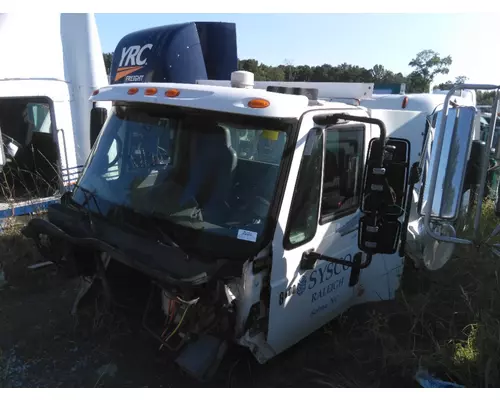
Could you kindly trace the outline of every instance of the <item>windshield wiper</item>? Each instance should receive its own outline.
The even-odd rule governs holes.
[[[160,235],[160,242],[169,246],[172,247],[178,248],[180,250],[187,256],[187,254],[178,243],[173,240],[172,237],[159,227],[155,224],[153,224],[155,229]]]
[[[167,239],[168,243],[174,247],[175,247],[182,251],[188,259],[190,257],[189,254],[191,251],[189,252],[182,246],[173,239],[171,234],[164,231],[157,223],[153,223],[153,225],[156,230],[161,236],[162,238]],[[166,222],[167,224],[176,225],[170,221],[166,220],[164,215],[155,211],[150,213],[146,214],[147,217],[152,218],[153,221],[158,221],[162,223]]]
[[[88,206],[89,200],[93,200],[100,216],[105,218],[98,204],[96,196],[94,192],[75,183],[75,187],[81,190],[84,195],[85,200],[83,204],[80,204],[72,199],[70,200],[74,203],[85,209],[87,213],[91,227],[93,226],[93,222],[91,218],[91,214],[92,212]],[[155,223],[148,223],[148,228],[152,226],[159,235],[154,235],[157,241],[161,244],[179,249],[185,255],[186,259],[189,259],[189,254],[168,234]],[[137,226],[126,222],[126,220],[123,216],[124,207],[116,207],[115,209],[121,217],[119,223],[130,228],[135,231],[137,230]],[[157,215],[150,214],[142,216],[151,217],[155,219],[159,219]]]
[[[89,207],[84,207],[91,201],[89,200],[93,200],[99,214],[103,217],[104,215],[99,207],[95,193],[90,190],[83,187],[76,183],[75,182],[75,187],[80,190],[81,190],[85,199],[84,203],[80,205],[90,211]]]
[[[169,247],[173,247],[179,249],[184,254],[186,258],[190,258],[188,254],[173,238],[157,225],[153,220],[153,222],[148,218],[159,219],[150,213],[146,214],[140,213],[126,208],[122,206],[123,207],[115,207],[116,213],[115,215],[120,216],[120,224],[128,227],[134,231],[137,231],[138,229],[143,232],[146,231],[148,235],[150,227],[155,230],[156,234],[148,236],[153,236],[157,241],[157,242],[161,244]],[[124,212],[130,213],[134,215],[139,216],[148,220],[148,223],[143,225],[139,227],[126,221],[126,218],[124,218]]]
[[[166,242],[165,244],[181,249],[181,246],[175,241],[174,240],[171,235],[167,233],[160,227],[154,222],[151,225],[153,226],[155,230],[159,233],[162,238],[162,239],[166,239],[167,244]],[[152,212],[145,215],[149,218],[151,218],[154,220],[161,220],[161,217],[156,212]]]
[[[95,193],[90,190],[83,187],[77,184],[73,185],[78,189],[81,190],[84,195],[85,200],[83,204],[78,203],[74,199],[70,199],[72,203],[77,205],[82,208],[86,211],[86,217],[88,218],[88,222],[91,230],[95,233],[94,230],[94,222],[92,219],[92,211],[88,205],[91,199],[93,200],[98,212],[99,216],[105,217],[100,208],[98,204],[97,199]]]

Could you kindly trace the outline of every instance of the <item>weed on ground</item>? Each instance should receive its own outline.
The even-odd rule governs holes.
[[[210,386],[269,387],[418,387],[414,374],[422,367],[438,378],[470,387],[500,387],[500,259],[484,247],[462,247],[448,265],[437,271],[417,270],[410,264],[406,265],[400,290],[395,301],[357,306],[267,364],[259,366],[247,351],[234,350]],[[49,268],[39,272],[27,271],[25,266],[38,262],[40,258],[32,242],[20,235],[17,227],[0,235],[1,269],[8,276],[9,288],[0,292],[0,386],[143,387],[201,386],[175,370],[172,360],[146,335],[123,324],[117,325],[107,334],[85,337],[77,330],[69,312],[77,287],[73,282],[59,279],[54,269]],[[491,232],[498,223],[491,202],[483,206],[483,235]]]
[[[400,290],[395,303],[368,306],[366,322],[360,325],[357,319],[353,324],[356,334],[351,333],[339,347],[353,351],[352,337],[363,342],[362,348],[372,347],[361,364],[371,364],[376,373],[378,382],[383,382],[385,377],[391,376],[400,381],[411,377],[420,368],[424,368],[444,380],[448,380],[469,387],[500,387],[500,259],[491,252],[488,246],[477,248],[470,246],[458,248],[454,259],[439,271],[417,270],[410,265],[406,266]],[[500,222],[494,214],[493,202],[487,202],[482,208],[482,226],[481,237],[486,238]],[[500,235],[490,243],[500,243]]]

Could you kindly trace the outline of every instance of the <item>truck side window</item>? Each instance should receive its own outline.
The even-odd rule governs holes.
[[[315,236],[318,220],[319,203],[321,184],[321,178],[323,143],[321,137],[311,137],[307,140],[313,140],[310,153],[306,154],[302,158],[289,215],[289,222],[284,237],[284,247],[288,249],[296,247],[311,240]],[[306,142],[305,147],[308,148],[309,144]]]
[[[51,134],[51,122],[50,109],[48,104],[40,103],[27,103],[26,108],[27,117],[32,126],[32,130],[38,132],[42,133]]]
[[[363,154],[365,130],[364,125],[337,127],[326,130],[324,171],[323,180],[323,188],[320,219],[320,225],[332,221],[354,212],[358,209],[361,183],[363,171]]]

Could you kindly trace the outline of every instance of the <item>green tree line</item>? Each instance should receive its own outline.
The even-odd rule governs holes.
[[[450,55],[443,57],[433,50],[428,49],[418,52],[408,65],[414,70],[406,75],[386,69],[382,64],[377,64],[369,69],[355,65],[344,63],[335,66],[328,64],[314,66],[306,65],[295,65],[290,61],[286,60],[278,66],[267,65],[255,59],[246,59],[238,60],[238,68],[254,73],[256,81],[284,81],[307,82],[369,82],[385,84],[406,84],[406,92],[411,93],[428,93],[430,86],[438,76],[448,74],[453,61]],[[449,88],[455,83],[464,83],[469,79],[464,76],[457,76],[454,82],[449,80],[434,87],[444,90]],[[479,93],[478,98],[478,104],[491,104],[493,100],[492,94],[488,92]],[[110,71],[113,53],[103,53],[107,74]]]

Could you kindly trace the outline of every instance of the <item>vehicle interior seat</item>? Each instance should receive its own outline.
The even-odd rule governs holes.
[[[191,138],[188,182],[180,199],[181,205],[194,198],[203,210],[204,215],[208,213],[216,213],[224,204],[227,200],[232,186],[233,175],[237,165],[237,154],[231,146],[231,139],[229,130],[218,125],[205,126],[194,129]]]

